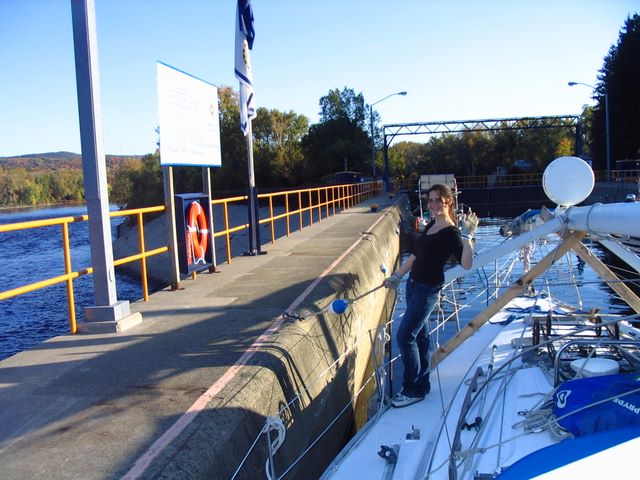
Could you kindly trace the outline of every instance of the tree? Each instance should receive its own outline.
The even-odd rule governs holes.
[[[304,157],[301,144],[303,136],[308,132],[309,124],[308,118],[292,111],[284,112],[272,109],[259,108],[253,124],[254,138],[254,148],[256,163],[256,177],[260,179],[260,184],[274,187],[298,185],[304,179]]]
[[[538,120],[533,120],[528,122],[531,128],[518,131],[517,141],[515,151],[517,158],[528,160],[532,166],[532,171],[537,172],[542,172],[550,162],[559,156],[558,152],[564,152],[571,155],[575,154],[575,139],[572,128],[540,128],[540,124]]]
[[[583,143],[582,148],[584,153],[590,156],[593,156],[591,149],[593,142],[592,136],[594,129],[593,125],[595,108],[589,105],[583,105],[583,109],[580,118],[582,130],[582,135]]]
[[[640,137],[637,133],[640,128],[640,16],[637,12],[627,18],[620,32],[617,44],[611,47],[599,72],[596,94],[598,103],[595,109],[591,134],[592,138],[591,149],[598,168],[605,165],[606,147],[605,94],[608,93],[609,113],[609,126],[611,149],[611,168],[615,170],[615,160],[640,158]]]
[[[140,162],[133,160],[129,160],[124,162],[114,169],[110,174],[110,187],[109,196],[110,202],[122,209],[126,208],[130,201],[134,186],[133,181],[133,177],[141,167]]]
[[[303,138],[303,146],[306,159],[309,167],[307,180],[318,179],[322,177],[343,170],[366,172],[370,161],[370,139],[366,132],[359,128],[356,123],[346,118],[334,119],[310,126],[309,133]]]
[[[20,187],[18,194],[18,200],[20,205],[36,205],[40,202],[41,194],[40,186],[31,177],[22,181]]]
[[[407,158],[403,155],[396,149],[388,149],[388,157],[389,173],[391,178],[402,179],[407,178],[410,170],[408,166]]]
[[[340,92],[338,89],[330,90],[328,94],[320,98],[320,124],[332,120],[347,119],[357,125],[361,129],[367,131],[366,120],[366,108],[363,93],[355,94],[354,90],[346,87]]]
[[[422,174],[433,173],[425,164],[425,160],[427,156],[426,149],[426,145],[414,142],[403,141],[395,144],[389,147],[388,151],[390,162],[393,157],[399,157],[403,159],[402,163],[404,164],[405,168],[404,172],[400,173],[394,172],[390,165],[392,176],[400,176],[405,178],[416,177]]]
[[[218,89],[219,101],[222,167],[214,170],[214,191],[221,191],[238,190],[246,188],[248,184],[247,175],[247,151],[246,140],[240,128],[239,93],[230,87],[225,86]]]
[[[30,170],[19,168],[0,169],[0,206],[36,205],[71,202],[77,202],[83,199],[83,188],[82,173],[80,169],[64,167],[53,171]]]
[[[367,171],[370,162],[371,142],[366,126],[366,111],[363,94],[357,94],[351,89],[345,87],[341,92],[337,89],[332,90],[320,99],[320,123],[312,125],[302,141],[306,162],[308,166],[306,180],[313,180],[342,170]]]
[[[261,107],[257,109],[256,118],[252,121],[253,145],[254,173],[258,189],[268,187],[292,186],[300,183],[302,174],[305,170],[301,144],[302,137],[307,133],[309,122],[307,118],[292,111],[286,112]],[[222,163],[222,167],[215,171],[215,182],[217,191],[242,190],[248,186],[247,141],[239,127],[239,114],[238,93],[230,87],[220,87],[219,93]]]
[[[110,201],[123,208],[128,209],[160,205],[164,204],[162,173],[158,150],[154,153],[145,155],[140,161],[132,160],[127,160],[113,170],[111,177],[111,184]]]
[[[51,201],[58,202],[81,201],[83,197],[84,188],[82,172],[80,170],[67,168],[54,173],[49,173],[42,175],[37,178],[38,182],[42,184],[43,193],[47,191]]]

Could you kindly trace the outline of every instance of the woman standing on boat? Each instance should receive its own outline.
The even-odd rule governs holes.
[[[437,184],[428,189],[428,207],[432,219],[418,240],[414,243],[411,255],[399,269],[384,281],[384,286],[388,288],[396,288],[404,275],[410,271],[410,275],[406,288],[406,310],[402,318],[397,334],[397,340],[400,351],[404,369],[402,390],[392,398],[391,402],[394,407],[404,407],[422,400],[430,392],[429,373],[429,341],[427,320],[435,307],[444,282],[444,265],[452,255],[463,268],[471,269],[473,261],[471,239],[478,223],[476,215],[470,211],[462,220],[462,232],[457,228],[454,207],[454,198],[451,189],[447,185]]]

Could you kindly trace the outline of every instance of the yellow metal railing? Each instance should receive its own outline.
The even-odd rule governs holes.
[[[34,228],[60,225],[62,229],[65,274],[53,277],[16,288],[0,292],[0,300],[6,299],[44,288],[59,283],[66,282],[67,286],[67,298],[69,313],[70,328],[72,333],[77,332],[75,309],[75,304],[73,288],[73,279],[92,272],[92,268],[88,268],[75,272],[72,271],[71,264],[71,255],[68,224],[72,223],[85,221],[89,218],[86,214],[78,217],[63,217],[41,220],[22,222],[10,224],[0,225],[0,233],[31,229]]]
[[[382,182],[337,185],[264,194],[258,195],[258,200],[268,203],[269,217],[258,220],[260,224],[271,224],[271,243],[276,242],[275,227],[277,221],[286,222],[286,236],[291,235],[290,216],[298,216],[299,230],[303,228],[303,217],[307,214],[310,227],[314,222],[314,214],[318,222],[325,218],[336,214],[336,210],[347,209],[367,199],[382,193]],[[9,232],[59,225],[61,229],[64,259],[64,274],[51,277],[47,279],[0,292],[0,301],[61,283],[66,283],[67,299],[70,328],[71,333],[77,333],[76,311],[73,280],[93,272],[92,266],[76,271],[72,271],[69,224],[88,220],[88,214],[74,217],[62,217],[0,225],[0,233]],[[114,260],[114,266],[119,266],[136,261],[140,261],[141,269],[141,279],[144,302],[149,300],[147,269],[147,258],[167,252],[169,248],[167,245],[150,250],[146,250],[144,231],[144,214],[165,212],[165,206],[150,207],[110,212],[110,217],[136,216],[138,230],[138,253]],[[247,195],[213,200],[212,205],[220,205],[223,210],[224,229],[214,233],[214,237],[224,237],[227,263],[231,262],[232,255],[230,238],[230,234],[249,228],[248,222],[230,227],[228,208],[230,204],[247,202]],[[274,204],[278,203],[284,206],[284,213],[275,214]],[[291,198],[295,198],[297,205],[295,210],[290,209]]]
[[[135,261],[140,259],[141,269],[141,278],[143,293],[143,298],[145,302],[149,299],[146,258],[166,252],[169,250],[168,246],[164,246],[153,250],[147,251],[145,246],[144,227],[143,214],[148,213],[155,213],[165,211],[165,206],[150,207],[110,212],[110,217],[116,217],[134,215],[136,216],[138,231],[138,241],[139,253],[126,257],[120,259],[114,260],[114,267]]]
[[[335,214],[337,209],[347,209],[367,199],[382,193],[382,182],[370,182],[368,183],[336,185],[271,193],[259,194],[258,201],[266,203],[269,209],[269,217],[259,219],[259,224],[270,224],[271,244],[276,241],[275,230],[276,222],[281,221],[285,224],[287,237],[291,234],[290,218],[294,215],[298,217],[299,230],[302,230],[305,215],[311,225],[323,219],[323,212],[325,218]],[[239,204],[247,202],[248,196],[238,196],[211,201],[214,206],[219,205],[223,209],[224,229],[214,233],[214,238],[225,237],[226,263],[232,262],[231,234],[248,228],[250,224],[246,223],[235,226],[229,226],[229,205],[234,204]],[[281,204],[284,208],[284,212],[276,214],[274,204]],[[292,210],[290,206],[293,198],[298,207]]]
[[[57,284],[65,282],[66,286],[70,328],[71,333],[77,333],[75,299],[73,285],[73,280],[82,276],[93,273],[93,267],[89,267],[76,271],[72,271],[69,224],[88,221],[88,214],[75,217],[62,217],[0,225],[0,233],[24,230],[50,226],[60,225],[62,230],[62,238],[64,261],[64,274],[60,275],[12,289],[0,292],[0,301]],[[148,301],[148,291],[146,271],[146,257],[158,254],[167,251],[168,247],[161,248],[145,252],[144,243],[144,232],[142,216],[145,213],[159,212],[164,211],[165,206],[159,206],[122,211],[110,212],[111,217],[130,215],[137,215],[139,236],[140,253],[135,255],[114,261],[114,266],[122,265],[137,260],[141,261],[143,273],[142,278],[143,293],[145,301]]]

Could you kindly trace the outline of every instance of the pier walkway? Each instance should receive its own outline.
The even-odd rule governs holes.
[[[148,303],[138,302],[131,305],[132,312],[142,312],[143,324],[119,334],[85,334],[56,337],[31,350],[23,352],[0,362],[0,479],[26,479],[198,478],[197,464],[204,454],[195,450],[189,455],[194,463],[167,467],[175,453],[171,442],[197,419],[200,411],[220,409],[230,402],[225,386],[243,376],[243,367],[257,349],[256,341],[267,337],[286,321],[281,314],[301,303],[322,277],[328,276],[341,259],[382,216],[394,200],[380,196],[264,246],[267,255],[234,258],[232,263],[219,266],[220,273],[198,275],[196,280],[185,280],[181,291],[162,290],[153,294]],[[251,399],[253,389],[262,388],[247,377],[242,396]],[[229,461],[237,463],[245,452],[229,451]],[[374,202],[381,206],[379,212],[373,214],[368,207]],[[252,472],[252,478],[263,478],[263,472]],[[158,469],[152,470],[159,462],[164,464]],[[210,442],[221,441],[213,435]],[[372,254],[371,262],[378,263]]]

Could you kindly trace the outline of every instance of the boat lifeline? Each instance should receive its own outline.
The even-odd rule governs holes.
[[[447,271],[445,283],[452,286],[458,278],[494,264],[514,265],[503,259],[518,256],[525,266],[523,275],[510,283],[508,268],[496,268],[494,300],[465,324],[444,346],[435,345],[431,360],[431,392],[424,400],[404,408],[390,408],[387,400],[380,402],[380,408],[325,471],[321,479],[461,479],[590,478],[599,471],[611,478],[636,478],[640,467],[640,331],[637,327],[640,299],[585,245],[585,240],[623,244],[622,240],[640,236],[640,203],[575,206],[586,198],[593,187],[593,174],[587,164],[575,157],[562,157],[549,164],[543,179],[546,194],[558,205],[553,214],[547,211],[524,218],[521,226],[507,225],[503,230],[508,240],[475,258],[473,272],[457,267]],[[569,287],[569,281],[553,273],[556,265],[571,251],[600,275],[619,298],[625,301],[636,314],[624,315],[607,312],[604,305],[571,305],[555,291]],[[533,245],[543,245],[547,250],[545,255],[532,259]],[[464,309],[456,308],[456,319],[464,317]]]

